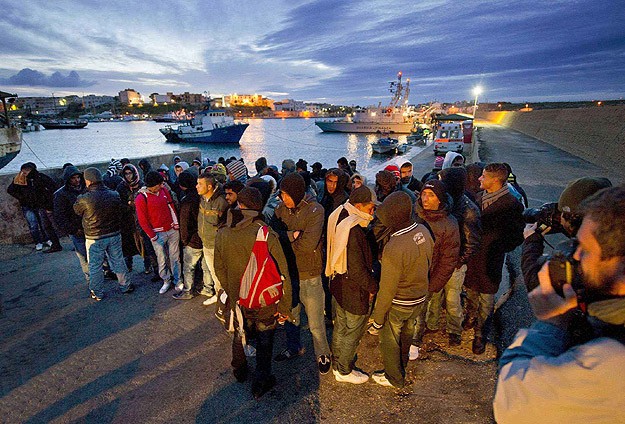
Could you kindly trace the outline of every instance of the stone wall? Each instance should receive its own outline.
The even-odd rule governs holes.
[[[625,175],[625,165],[622,160],[625,156],[625,106],[603,106],[590,108],[541,110],[526,112],[492,112],[478,113],[477,119],[484,119],[505,126],[546,142],[597,165],[615,169],[617,173]]]
[[[7,194],[6,190],[14,178],[15,173],[0,173],[0,244],[15,243],[32,243],[32,239],[18,203],[16,199]],[[163,164],[171,165],[173,161],[173,156],[177,155],[190,164],[195,157],[201,156],[199,149],[195,148],[176,150],[171,153],[146,157],[150,162],[154,170]],[[98,163],[80,164],[75,164],[79,169],[83,170],[89,167],[97,167],[104,173],[108,167],[108,162],[96,162]],[[52,178],[62,178],[62,168],[37,169]],[[145,156],[134,158],[129,158],[135,166]]]

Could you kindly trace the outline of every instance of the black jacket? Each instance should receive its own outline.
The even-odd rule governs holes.
[[[84,194],[86,190],[82,174],[75,166],[70,166],[65,169],[63,176],[65,184],[54,193],[54,203],[53,216],[55,224],[66,234],[84,237],[81,219],[74,211],[73,206],[79,195]],[[72,187],[69,183],[70,178],[76,175],[81,175],[81,181],[80,186],[76,188]]]
[[[183,246],[188,246],[192,248],[199,249],[203,247],[201,239],[198,233],[198,215],[199,211],[200,197],[194,188],[191,188],[184,191],[184,196],[180,202],[180,238]]]
[[[55,192],[58,187],[52,178],[33,169],[26,178],[28,183],[24,185],[15,184],[13,181],[7,189],[7,193],[16,198],[22,206],[34,209],[44,209],[49,211],[53,211],[53,197]]]
[[[534,233],[526,238],[522,244],[521,265],[522,274],[528,291],[529,292],[539,285],[538,276],[538,272],[544,262],[539,261],[544,252],[543,237],[538,233]]]
[[[463,194],[460,198],[454,200],[451,212],[458,222],[460,230],[460,237],[461,241],[458,267],[468,262],[469,258],[475,254],[479,250],[481,226],[480,211],[476,204]]]
[[[115,191],[109,190],[101,183],[94,183],[87,188],[87,192],[79,196],[74,206],[74,210],[82,219],[83,228],[87,239],[101,239],[119,234],[120,230],[120,217],[123,211],[123,206],[119,194]]]

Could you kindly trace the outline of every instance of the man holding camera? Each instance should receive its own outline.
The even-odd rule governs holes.
[[[538,319],[531,328],[520,330],[511,346],[505,351],[500,360],[501,369],[494,401],[494,414],[497,422],[625,422],[625,379],[620,375],[625,366],[625,213],[625,186],[604,189],[584,201],[578,210],[585,216],[577,234],[579,244],[572,258],[579,262],[581,270],[580,283],[563,284],[563,297],[557,294],[552,283],[553,276],[548,263],[538,273],[539,286],[530,293],[529,298],[533,310]]]
[[[527,224],[524,231],[524,241],[522,246],[521,267],[525,283],[529,292],[538,286],[538,273],[543,263],[540,259],[544,250],[544,235],[561,232],[568,237],[575,237],[580,226],[583,218],[578,207],[582,201],[602,189],[613,186],[607,178],[589,177],[583,177],[570,182],[562,193],[557,203],[547,203],[536,209],[527,209],[524,213],[525,222],[535,220],[533,224]]]

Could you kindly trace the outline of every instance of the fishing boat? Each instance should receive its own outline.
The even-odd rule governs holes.
[[[216,110],[209,109],[196,113],[195,117],[188,122],[175,127],[168,124],[165,128],[158,129],[164,135],[168,142],[213,143],[238,143],[249,124],[242,122],[235,122],[231,116],[227,116],[224,110]]]
[[[371,143],[372,151],[379,154],[385,154],[392,153],[396,152],[398,147],[399,143],[398,139],[387,137],[383,137],[385,138],[381,138],[375,142]]]
[[[414,125],[408,105],[408,99],[410,91],[410,80],[407,78],[405,86],[402,82],[402,74],[400,71],[397,76],[397,81],[391,81],[389,91],[394,95],[387,107],[380,104],[363,109],[358,109],[343,119],[335,120],[323,120],[315,121],[315,124],[324,132],[367,133],[387,133],[406,134],[410,133]]]
[[[43,121],[39,123],[47,130],[54,129],[80,129],[85,127],[88,125],[88,121],[79,119],[72,120],[68,119],[60,119],[58,120],[57,119],[53,120]]]
[[[0,115],[0,169],[6,165],[17,156],[21,149],[22,139],[22,131],[18,126],[11,122],[8,112],[7,101],[12,104],[17,96],[17,94],[11,94],[6,92],[0,91],[0,99],[2,103],[4,115]]]

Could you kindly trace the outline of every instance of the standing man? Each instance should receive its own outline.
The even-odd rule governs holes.
[[[372,377],[376,383],[385,386],[403,387],[405,383],[405,368],[408,362],[411,343],[414,334],[416,317],[425,309],[427,302],[429,273],[434,243],[429,231],[424,225],[415,223],[412,217],[412,200],[406,193],[396,192],[389,195],[378,209],[385,218],[381,223],[391,230],[392,234],[383,251],[382,257],[380,287],[373,313],[373,327],[379,330],[380,345],[384,366],[384,370],[373,373]]]
[[[181,278],[179,243],[180,245],[179,222],[171,194],[165,186],[164,178],[158,171],[151,171],[146,174],[145,179],[146,188],[141,189],[135,200],[135,205],[140,226],[150,238],[156,254],[160,277],[163,281],[163,285],[159,291],[160,294],[164,294],[170,289],[172,282],[177,292],[183,291],[183,284]]]
[[[498,423],[536,422],[547,423],[582,422],[625,423],[625,381],[622,377],[622,371],[625,367],[625,214],[625,186],[604,189],[584,201],[579,211],[584,217],[577,235],[579,244],[572,258],[580,263],[581,280],[563,286],[563,296],[558,295],[553,288],[547,263],[538,274],[539,286],[529,293],[529,301],[538,320],[528,329],[521,329],[512,344],[503,354],[500,361],[501,368],[494,400],[494,416]]]
[[[282,201],[275,210],[275,218],[282,223],[286,229],[285,236],[288,240],[295,256],[297,268],[299,285],[299,300],[304,307],[308,318],[309,327],[313,337],[313,343],[319,371],[322,375],[328,373],[331,367],[330,350],[327,339],[324,312],[325,296],[321,280],[322,264],[322,235],[324,223],[324,211],[320,204],[310,194],[306,194],[306,186],[304,178],[298,173],[292,173],[286,175],[280,182],[280,196]],[[287,348],[275,358],[279,361],[296,357],[301,350],[299,318],[300,307],[298,302],[291,316],[294,322],[289,321],[285,324],[287,332]]]
[[[241,181],[237,180],[232,180],[234,181],[229,181],[225,184],[223,186],[226,201],[229,209],[233,209],[237,207],[237,198],[238,194],[245,186]]]
[[[73,208],[75,213],[81,217],[83,229],[86,239],[86,251],[89,268],[90,282],[89,288],[92,300],[101,301],[104,297],[104,290],[103,286],[104,280],[103,265],[107,256],[111,269],[116,275],[122,293],[131,293],[134,289],[133,284],[128,280],[127,271],[123,257],[119,218],[122,212],[123,205],[117,192],[107,189],[102,182],[102,174],[97,168],[89,167],[84,172],[84,178],[87,189],[86,193],[78,196]]]
[[[423,185],[424,184],[413,176],[413,166],[411,162],[407,161],[401,165],[400,170],[400,182],[402,190],[407,190],[413,193],[421,191]]]
[[[57,226],[70,237],[83,272],[88,286],[90,281],[89,268],[87,260],[87,256],[85,234],[82,226],[81,217],[74,212],[73,206],[79,195],[84,194],[86,190],[85,182],[81,172],[74,166],[69,166],[64,169],[63,177],[65,184],[54,193],[54,220]]]
[[[482,235],[480,249],[469,261],[465,282],[468,296],[467,314],[476,317],[472,349],[474,354],[481,354],[485,352],[487,329],[483,327],[492,314],[494,306],[494,295],[498,290],[502,277],[502,270],[505,258],[505,253],[513,250],[523,242],[524,221],[522,216],[523,206],[509,191],[507,184],[508,170],[502,163],[491,163],[484,168],[482,175],[479,179],[482,191],[477,193],[477,203],[481,210]]]
[[[198,233],[202,241],[204,260],[209,270],[209,278],[204,279],[205,282],[201,294],[208,297],[202,304],[207,305],[214,304],[217,300],[216,294],[218,294],[222,287],[215,271],[214,260],[214,253],[215,239],[218,227],[224,222],[226,217],[225,212],[228,208],[228,204],[222,193],[221,186],[216,180],[214,176],[205,172],[199,176],[196,187],[197,191],[200,196],[200,202],[198,216]],[[217,318],[223,321],[223,310],[216,310]]]
[[[327,261],[325,271],[326,276],[330,277],[330,290],[333,296],[333,302],[336,313],[332,345],[334,376],[337,381],[358,384],[368,381],[369,375],[355,368],[356,352],[367,323],[371,299],[378,289],[378,284],[373,275],[373,254],[370,242],[365,231],[373,218],[376,201],[370,188],[363,186],[352,191],[348,202],[338,207],[329,217],[327,228]]]
[[[232,347],[232,363],[234,377],[240,382],[247,381],[248,367],[241,334],[239,330],[242,325],[245,333],[251,335],[255,333],[257,339],[256,352],[256,367],[252,389],[253,396],[258,399],[276,384],[276,378],[271,374],[274,337],[277,321],[277,316],[281,315],[283,320],[290,314],[291,298],[291,285],[285,257],[275,232],[269,230],[267,241],[269,253],[276,262],[278,270],[283,277],[283,297],[278,303],[255,309],[241,308],[243,323],[237,315],[235,310],[240,291],[241,280],[245,271],[260,227],[264,225],[261,212],[263,205],[262,196],[256,188],[245,188],[239,193],[238,200],[239,209],[237,214],[229,214],[227,223],[216,235],[214,251],[216,278],[223,283],[223,287],[229,298],[234,300],[229,303],[235,320],[235,331]]]

